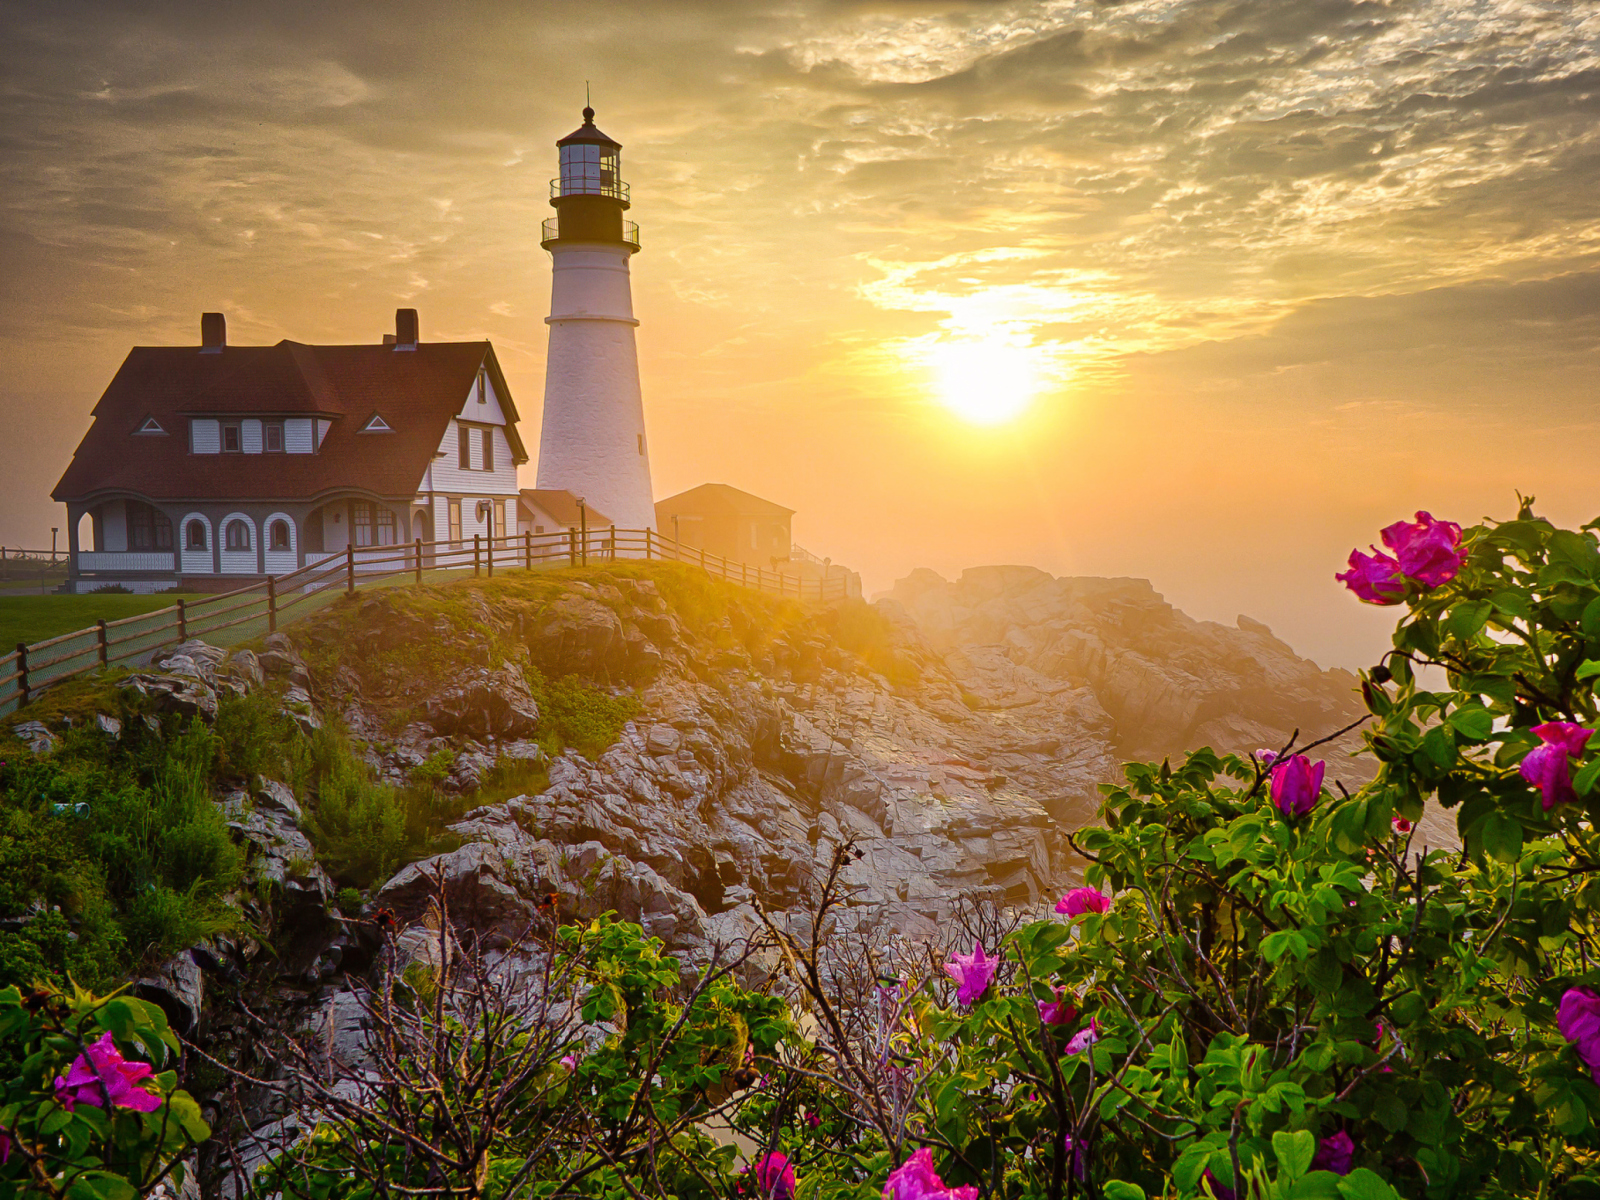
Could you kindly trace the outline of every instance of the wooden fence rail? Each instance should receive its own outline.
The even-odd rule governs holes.
[[[525,533],[467,540],[405,543],[382,547],[347,547],[344,552],[322,555],[298,570],[202,599],[178,598],[170,608],[97,624],[0,654],[0,716],[24,706],[42,687],[113,665],[139,666],[163,647],[230,630],[235,643],[276,630],[285,616],[303,615],[364,587],[443,580],[469,571],[484,578],[500,572],[630,559],[675,561],[697,566],[714,576],[745,587],[803,601],[827,602],[846,598],[848,591],[844,577],[807,579],[724,558],[661,536],[653,530],[607,528],[541,534]]]

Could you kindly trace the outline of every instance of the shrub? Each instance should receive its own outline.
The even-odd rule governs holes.
[[[211,1133],[193,1097],[175,1086],[180,1044],[157,1005],[125,996],[103,997],[77,989],[69,994],[46,988],[25,998],[15,986],[0,991],[0,1141],[0,1196],[50,1196],[86,1200],[123,1200],[151,1194],[166,1183],[175,1195],[185,1176],[184,1158]]]
[[[587,758],[594,759],[617,740],[626,724],[640,709],[639,701],[631,694],[617,695],[588,683],[573,674],[550,680],[531,667],[526,670],[531,692],[539,706],[546,750],[554,756],[567,746],[576,749]]]

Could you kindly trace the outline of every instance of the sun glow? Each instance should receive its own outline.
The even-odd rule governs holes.
[[[940,400],[950,410],[975,425],[997,425],[1017,417],[1030,405],[1041,385],[1037,351],[1002,339],[948,341],[930,347],[929,356]]]

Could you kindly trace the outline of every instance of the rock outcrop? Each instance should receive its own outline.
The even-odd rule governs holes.
[[[308,681],[323,711],[340,711],[381,773],[398,780],[441,745],[477,779],[497,759],[530,753],[527,737],[543,727],[519,662],[549,678],[572,673],[598,686],[633,686],[641,711],[594,761],[570,750],[549,765],[549,787],[473,812],[452,827],[462,847],[406,868],[379,892],[379,903],[410,915],[424,906],[432,877],[443,879],[455,908],[486,928],[510,929],[550,892],[573,915],[611,908],[691,953],[727,930],[748,927],[758,901],[773,911],[804,907],[817,865],[848,839],[859,851],[843,876],[850,895],[841,920],[933,933],[957,896],[983,894],[1017,906],[1035,905],[1078,876],[1064,833],[1093,818],[1100,783],[1117,778],[1124,758],[1176,755],[1202,743],[1241,752],[1329,734],[1359,714],[1352,675],[1318,669],[1247,617],[1235,629],[1189,619],[1139,580],[1057,579],[1028,567],[969,570],[956,584],[919,570],[876,606],[795,615],[754,594],[726,588],[708,613],[652,579],[604,572],[533,598],[517,584],[458,585],[454,610],[422,614],[400,593],[362,600],[358,635],[313,621],[296,639],[325,647],[355,642],[359,653]],[[426,629],[432,662],[454,664],[426,681],[392,665],[411,661],[383,648],[402,646]],[[1365,770],[1334,751],[1334,774],[1356,782]],[[264,658],[269,672],[303,660]]]

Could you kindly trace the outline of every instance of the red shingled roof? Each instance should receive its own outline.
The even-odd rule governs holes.
[[[227,347],[219,353],[202,354],[197,347],[139,347],[132,350],[93,411],[94,421],[52,496],[56,501],[85,500],[100,492],[128,492],[159,500],[308,500],[337,489],[357,489],[393,499],[414,495],[448,428],[470,393],[481,365],[486,368],[507,419],[506,434],[518,464],[528,457],[514,426],[517,415],[490,342],[422,342],[412,352],[381,345],[312,346],[286,341],[269,347]],[[317,454],[190,454],[188,419],[204,415],[321,416],[333,421]],[[392,434],[359,434],[374,411],[383,417]],[[168,436],[134,434],[148,417],[154,417]]]

